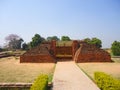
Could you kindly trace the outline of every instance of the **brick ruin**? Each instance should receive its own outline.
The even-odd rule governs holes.
[[[75,61],[76,63],[85,62],[111,62],[111,58],[109,53],[102,49],[98,48],[94,45],[90,45],[85,42],[81,41],[74,40],[74,42],[73,40],[70,46],[65,45],[65,44],[62,46],[58,46],[56,45],[56,41],[46,42],[45,42],[34,48],[33,48],[22,55],[20,57],[20,61],[21,63],[25,62],[42,63],[53,63],[57,62],[58,59],[71,59]]]
[[[40,63],[46,63],[44,62],[50,63],[55,62],[54,56],[50,53],[50,43],[44,43],[42,44],[41,44],[38,46],[34,48],[33,48],[22,55],[20,57],[20,63],[27,62]]]
[[[111,62],[111,57],[109,53],[102,49],[98,48],[94,45],[91,45],[84,42],[80,42],[80,48],[77,49],[79,50],[77,50],[75,55],[74,60],[76,63],[85,62]]]

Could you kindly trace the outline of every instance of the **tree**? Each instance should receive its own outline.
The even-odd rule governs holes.
[[[118,56],[120,55],[120,42],[116,41],[115,40],[112,44],[111,48],[113,55]]]
[[[92,42],[91,41],[91,39],[89,38],[85,38],[84,41],[88,43]]]
[[[0,52],[4,51],[3,50],[1,46],[0,47]]]
[[[29,48],[28,44],[24,43],[22,45],[22,49],[25,50],[29,50]]]
[[[7,48],[11,50],[16,49],[14,50],[18,49],[21,49],[21,45],[23,41],[23,39],[19,36],[15,34],[11,34],[9,35],[4,39],[7,41],[8,45],[7,46],[9,47]]]
[[[61,41],[70,41],[71,39],[67,36],[62,36],[61,39]]]
[[[51,41],[54,40],[59,41],[60,40],[57,36],[53,36],[51,37],[47,37],[47,41]]]
[[[30,43],[30,47],[32,48],[37,46],[42,42],[45,40],[45,39],[38,34],[35,34],[34,37],[33,37],[31,42]]]
[[[98,48],[101,48],[102,47],[102,43],[100,39],[96,38],[92,38],[91,43],[91,44],[95,44]]]
[[[96,45],[96,47],[101,48],[102,46],[102,41],[99,39],[95,37],[91,39],[89,38],[84,39],[84,41],[88,42],[87,43]]]

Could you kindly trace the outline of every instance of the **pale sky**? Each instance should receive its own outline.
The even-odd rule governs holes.
[[[30,42],[32,37],[37,33],[41,35],[43,37],[54,36],[58,36],[59,38],[64,35],[68,36],[72,39],[80,39],[96,37],[102,40],[103,45],[103,48],[107,48],[111,47],[112,42],[116,40],[120,42],[120,0],[0,0],[0,45],[3,45],[5,42],[4,38],[10,34],[16,34],[20,36],[26,42]]]

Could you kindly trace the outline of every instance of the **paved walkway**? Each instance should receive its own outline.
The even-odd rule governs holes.
[[[69,61],[65,62],[58,62],[56,66],[55,72],[54,73],[53,82],[53,86],[52,90],[101,90],[92,82],[93,81],[89,79],[80,69],[73,61]]]

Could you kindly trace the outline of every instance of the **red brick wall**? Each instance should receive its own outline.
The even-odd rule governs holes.
[[[20,63],[26,62],[39,63],[55,63],[55,59],[48,55],[25,55],[27,56],[23,55],[21,56],[20,57]]]
[[[79,44],[77,40],[74,40],[72,46],[72,53],[74,59],[74,56],[79,47]]]
[[[72,47],[70,46],[57,46],[56,49],[56,55],[72,55]]]
[[[51,44],[50,47],[51,45],[50,51],[54,57],[55,59],[56,55],[56,41],[54,39],[52,42],[51,40]]]
[[[93,45],[83,44],[82,44],[78,50],[76,52],[74,59],[74,61],[78,63],[81,62],[111,62],[111,57],[109,53],[104,50],[98,48]]]

